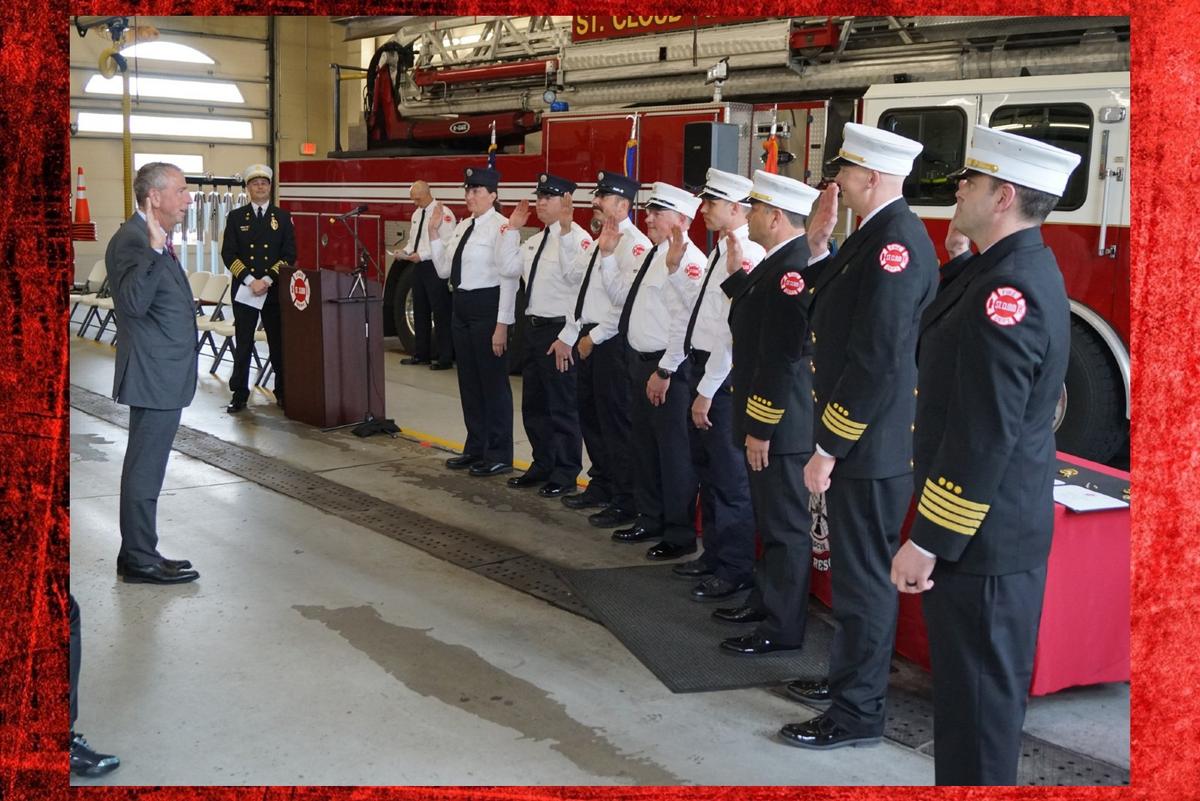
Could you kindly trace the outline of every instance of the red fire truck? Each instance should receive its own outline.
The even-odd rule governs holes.
[[[1048,17],[1005,29],[1005,46],[995,44],[999,21],[941,17],[938,24],[905,23],[903,18],[772,19],[636,18],[576,17],[568,33],[548,19],[505,58],[503,18],[470,18],[480,38],[457,46],[452,25],[419,28],[380,49],[371,65],[366,108],[367,148],[330,153],[327,159],[280,162],[278,196],[295,220],[299,266],[350,269],[356,260],[350,229],[365,243],[378,280],[387,284],[385,318],[407,350],[412,344],[409,264],[387,255],[403,243],[413,211],[407,192],[415,179],[427,180],[435,196],[462,215],[462,169],[483,164],[494,128],[502,182],[499,199],[506,208],[531,195],[539,174],[549,170],[577,182],[576,218],[587,226],[597,171],[624,169],[627,142],[636,131],[636,175],[645,187],[658,180],[698,187],[710,165],[748,175],[761,165],[764,143],[773,131],[781,153],[780,172],[816,185],[822,181],[822,165],[840,146],[842,123],[852,119],[896,131],[926,145],[904,189],[909,203],[926,222],[939,249],[954,208],[954,182],[946,177],[961,166],[972,125],[985,124],[1039,138],[1080,153],[1084,159],[1043,231],[1063,270],[1073,311],[1070,367],[1056,422],[1060,449],[1102,462],[1124,459],[1129,437],[1129,119],[1128,21],[1090,18],[1084,23]],[[689,66],[679,52],[718,56],[723,50],[737,54]],[[596,38],[607,31],[659,33],[634,39]],[[530,111],[530,93],[540,90],[549,109]],[[333,218],[363,203],[368,209],[344,222]],[[770,53],[787,55],[784,66],[762,67]],[[455,60],[455,47],[472,47],[477,56]],[[692,238],[704,248],[707,234],[698,222]],[[840,235],[854,230],[847,212]]]

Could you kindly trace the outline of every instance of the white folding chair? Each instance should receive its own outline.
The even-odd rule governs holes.
[[[96,306],[98,300],[108,294],[107,283],[107,273],[104,260],[100,259],[94,265],[85,283],[81,288],[83,292],[71,292],[70,299],[72,306],[70,320],[80,305],[87,307],[87,311],[79,326],[78,335],[82,337],[85,329],[90,325],[92,319],[97,316]]]
[[[196,309],[197,315],[201,314],[200,297],[205,287],[213,274],[206,272],[199,271],[189,274],[188,279]]]
[[[199,338],[197,349],[199,350],[206,342],[215,356],[217,349],[213,336],[213,332],[216,326],[225,320],[224,309],[230,285],[230,276],[226,273],[212,274],[203,288],[199,297],[200,308],[210,307],[212,309],[206,314],[202,313],[197,321],[197,327],[201,334]]]

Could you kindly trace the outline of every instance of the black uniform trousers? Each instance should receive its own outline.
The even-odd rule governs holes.
[[[616,333],[613,337],[595,346],[587,359],[578,360],[577,401],[583,438],[590,460],[588,492],[595,495],[626,511],[634,511],[636,507],[633,495],[633,481],[629,447],[631,427],[630,410],[630,383],[625,336]],[[590,326],[584,326],[583,333],[590,331]]]
[[[78,688],[81,663],[81,622],[80,609],[73,595],[69,593],[69,694],[70,728],[73,732],[78,715]]]
[[[249,371],[252,351],[255,345],[255,332],[258,326],[260,311],[254,307],[234,301],[232,305],[235,328],[234,362],[229,384],[235,402],[245,402],[249,395]],[[274,391],[278,399],[283,398],[284,384],[280,306],[277,301],[278,283],[278,278],[268,291],[268,297],[261,311],[262,324],[266,334],[269,354],[274,374]]]
[[[492,349],[492,338],[497,321],[500,287],[491,287],[477,290],[454,290],[453,297],[452,334],[458,361],[457,375],[462,409],[467,432],[464,453],[490,463],[511,463],[513,450],[512,423],[512,393],[508,378],[508,352],[497,358]]]
[[[447,280],[439,277],[431,259],[412,264],[414,272],[411,288],[413,306],[415,341],[413,358],[436,361],[441,364],[451,364],[454,360],[454,348],[451,319],[452,298]],[[404,322],[405,309],[402,304],[397,304],[395,314],[398,332]]]
[[[743,449],[735,447],[731,436],[732,424],[732,394],[727,382],[713,396],[708,415],[712,427],[705,431],[692,425],[690,411],[684,411],[689,433],[692,459],[700,484],[704,550],[701,560],[719,577],[727,581],[739,582],[751,579],[753,575],[755,535],[754,516]],[[709,355],[706,351],[694,351],[690,355],[689,399],[694,401]]]
[[[831,565],[832,613],[836,624],[831,647],[829,676],[832,704],[828,714],[846,729],[861,736],[880,736],[884,730],[885,704],[898,608],[898,592],[890,580],[891,562],[899,546],[899,533],[912,496],[912,478],[910,474],[884,479],[857,479],[838,476],[835,468],[830,489],[826,491]]]
[[[803,473],[810,454],[775,454],[768,452],[768,466],[759,472],[747,469],[756,525],[763,544],[763,553],[755,574],[755,589],[746,604],[766,613],[766,619],[756,627],[756,633],[785,644],[802,644],[805,635],[811,567],[811,517],[808,492],[804,484]],[[738,457],[746,464],[744,452]]]
[[[698,483],[691,458],[688,429],[690,398],[688,361],[681,363],[670,384],[663,404],[654,407],[646,396],[646,383],[657,367],[663,352],[643,353],[626,348],[630,380],[631,434],[629,443],[634,471],[635,483],[634,493],[638,517],[635,524],[661,534],[664,542],[684,546],[695,543],[696,535],[694,514]]]
[[[532,447],[533,461],[529,473],[565,486],[574,486],[582,467],[582,442],[579,422],[576,386],[577,370],[573,365],[563,372],[558,369],[555,356],[547,353],[562,327],[562,317],[553,322],[529,315],[524,340],[526,355],[523,371],[522,420]]]
[[[931,576],[935,586],[921,598],[929,636],[934,698],[935,776],[937,785],[1016,785],[1021,737],[1031,679],[1046,577],[1046,567],[1005,575],[979,575],[947,570],[940,561]]]
[[[162,558],[157,549],[158,538],[156,528],[157,504],[175,434],[181,418],[181,409],[154,409],[130,406],[128,436],[120,482],[119,521],[121,540],[118,559],[136,568],[149,567],[159,563]]]

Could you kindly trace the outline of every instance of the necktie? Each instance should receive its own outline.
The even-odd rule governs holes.
[[[550,234],[550,229],[546,228],[542,241],[537,249],[531,266],[529,278],[526,287],[526,303],[527,307],[532,305],[533,293],[533,286],[539,261]]]
[[[692,351],[691,340],[698,318],[699,311],[704,301],[704,298],[709,281],[714,271],[720,249],[719,244],[710,256],[705,277],[701,287],[699,295],[690,316],[686,331],[683,350],[686,356]]]
[[[170,234],[169,233],[165,243],[165,248],[166,252],[170,255],[173,260],[177,260],[173,247]]]
[[[427,208],[423,208],[421,211],[421,215],[419,223],[417,225],[417,235],[413,247],[413,253],[419,256],[419,246],[425,224]]]
[[[262,206],[256,207],[257,215],[258,220],[262,220],[264,216],[264,210]]]
[[[473,217],[468,227],[460,239],[452,259],[451,280],[452,287],[456,288],[460,287],[462,275],[462,256],[464,249],[466,243],[473,231],[476,222]]]
[[[579,321],[582,317],[586,295],[594,267],[599,254],[599,247],[593,243],[593,252],[587,268],[577,297],[577,301],[574,312],[574,320]]]
[[[618,325],[618,331],[622,336],[627,335],[633,306],[640,286],[655,254],[658,246],[656,245],[651,248],[637,274],[626,299]]]

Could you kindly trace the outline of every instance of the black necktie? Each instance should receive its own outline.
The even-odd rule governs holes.
[[[258,220],[262,220],[264,216],[264,207],[256,207],[257,216]]]
[[[582,319],[583,311],[586,295],[594,267],[599,254],[599,248],[593,243],[594,249],[578,294],[574,314],[574,319],[578,321]]]
[[[452,259],[451,279],[451,283],[454,288],[458,288],[461,284],[462,270],[462,256],[464,249],[466,243],[474,229],[475,223],[475,218],[472,218],[468,227],[460,239]]]
[[[691,313],[686,331],[683,350],[686,356],[692,351],[691,341],[698,318],[699,311],[703,303],[708,283],[715,269],[720,248],[719,244],[710,256],[705,277],[701,287],[700,293]]]
[[[537,249],[531,266],[529,278],[526,284],[526,306],[532,305],[533,295],[533,286],[539,261],[550,234],[550,229],[546,228],[542,241]]]
[[[637,274],[626,299],[618,325],[618,331],[622,336],[627,335],[633,306],[640,286],[657,250],[657,244],[649,251]]]
[[[419,257],[419,245],[421,240],[422,232],[424,228],[427,208],[423,208],[421,211],[421,216],[420,221],[417,226],[417,235],[413,247],[413,253]]]

